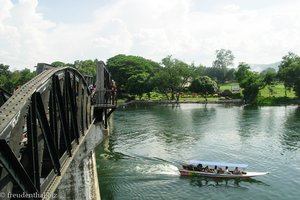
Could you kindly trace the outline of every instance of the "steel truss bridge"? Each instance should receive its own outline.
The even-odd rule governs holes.
[[[81,75],[75,68],[53,68],[49,65],[45,64],[38,64],[38,69],[43,72],[39,74],[12,94],[0,88],[0,191],[3,194],[43,194],[52,183],[56,177],[61,176],[61,170],[68,159],[70,159],[74,150],[79,144],[91,125],[97,120],[107,126],[107,121],[109,116],[116,107],[115,92],[109,72],[106,69],[102,61],[97,64],[97,70],[96,91],[91,91],[89,87],[93,82],[93,77],[85,76]],[[43,71],[44,68],[48,69]]]

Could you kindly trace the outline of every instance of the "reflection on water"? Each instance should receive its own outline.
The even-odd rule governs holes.
[[[182,104],[178,107],[166,106],[158,106],[126,108],[115,112],[112,116],[111,134],[96,150],[101,196],[102,200],[109,199],[211,199],[235,200],[244,199],[283,199],[292,200],[300,195],[300,182],[298,177],[300,158],[300,109],[295,106],[283,107],[268,107],[256,108],[216,105]],[[196,177],[180,177],[178,169],[181,163],[192,159],[249,164],[248,171],[269,171],[270,175],[244,180],[227,180]]]
[[[239,125],[239,135],[240,135],[242,140],[245,140],[251,137],[255,137],[258,133],[259,135],[258,128],[257,130],[258,123],[261,119],[260,118],[260,114],[261,114],[260,110],[255,107],[249,106],[244,106],[244,108],[240,111],[238,119]]]
[[[293,150],[298,150],[300,147],[300,134],[299,130],[300,114],[300,109],[298,106],[298,108],[290,112],[286,118],[284,125],[285,128],[281,137],[281,142],[285,149],[295,151]]]
[[[253,184],[268,186],[268,185],[263,182],[262,181],[251,178],[245,179],[228,179],[216,178],[196,177],[181,177],[181,179],[185,179],[190,182],[191,185],[201,187],[222,187],[231,188],[248,189],[246,185]]]
[[[210,121],[214,119],[216,114],[216,110],[215,107],[213,107],[209,108],[206,104],[204,107],[205,108],[193,109],[189,112],[191,112],[191,117],[193,121],[194,124],[202,124],[211,123]],[[209,112],[209,116],[208,114]]]

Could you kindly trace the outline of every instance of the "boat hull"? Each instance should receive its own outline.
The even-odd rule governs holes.
[[[196,171],[182,169],[178,170],[180,171],[181,176],[198,176],[202,177],[219,178],[227,178],[231,179],[238,178],[248,178],[252,177],[265,175],[269,173],[267,172],[248,172],[244,174],[228,174],[212,173]]]

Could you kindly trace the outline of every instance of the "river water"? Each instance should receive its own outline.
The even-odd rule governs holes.
[[[101,195],[101,199],[165,199],[249,199],[262,200],[287,199],[300,199],[300,110],[297,106],[279,107],[268,107],[252,108],[240,106],[189,104],[182,104],[176,107],[160,105],[155,106],[133,107],[120,108],[112,115],[110,123],[112,133],[110,137],[106,139],[96,148],[97,165]],[[218,180],[195,177],[180,177],[178,170],[181,162],[188,161],[193,159],[221,162],[243,163],[249,165],[248,171],[267,171],[271,174],[246,180]]]

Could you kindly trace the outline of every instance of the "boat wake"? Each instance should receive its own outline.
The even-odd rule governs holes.
[[[135,167],[135,169],[138,173],[145,174],[152,174],[159,175],[157,174],[166,175],[170,175],[179,176],[180,174],[177,167],[175,165],[169,164],[157,164],[151,163],[153,164],[140,164]]]
[[[132,166],[134,166],[130,169],[135,171],[140,174],[149,175],[165,175],[178,176],[180,175],[178,167],[178,163],[162,159],[157,157],[153,157],[143,156],[135,154],[127,154],[119,153],[121,154],[128,159],[132,160],[131,161]]]

